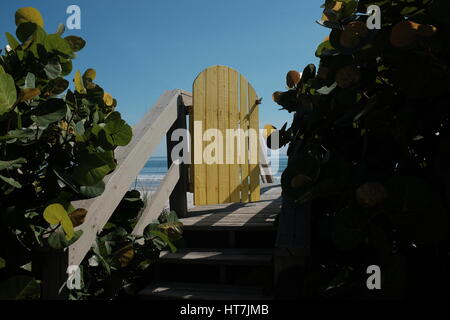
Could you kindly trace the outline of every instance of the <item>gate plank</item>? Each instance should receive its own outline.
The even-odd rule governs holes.
[[[205,90],[206,84],[206,75],[203,71],[197,78],[194,83],[193,92],[193,105],[194,109],[191,115],[192,120],[191,132],[191,136],[193,148],[193,165],[191,165],[191,182],[193,182],[194,196],[194,204],[206,204],[206,167],[203,161],[203,154],[204,144],[202,136],[204,128],[199,128],[193,126],[200,123],[204,127],[206,118],[205,106],[206,100]]]
[[[248,82],[241,74],[240,79],[240,129],[243,130],[241,138],[241,147],[240,151],[241,159],[241,202],[249,202],[249,188],[248,179],[249,175],[248,168],[248,136],[245,135],[249,127],[248,114]]]
[[[230,161],[231,162],[229,175],[230,177],[229,181],[230,185],[230,198],[231,202],[236,203],[241,202],[240,191],[240,167],[237,161],[238,159],[237,155],[239,139],[235,139],[232,137],[227,137],[227,143],[229,144],[230,152],[226,153],[229,155],[232,154]],[[237,130],[239,127],[239,96],[238,92],[239,88],[239,75],[237,71],[229,69],[229,108],[230,112],[229,125],[230,129]]]
[[[228,73],[228,67],[219,66],[218,69],[218,127],[219,131],[222,135],[222,142],[226,135],[227,130],[229,127],[229,110]],[[226,145],[222,143],[219,147],[219,159],[218,172],[219,194],[218,203],[230,203],[229,172],[230,174],[229,166],[226,162]]]
[[[259,122],[258,111],[259,107],[257,103],[257,96],[255,91],[253,87],[249,84],[249,126],[250,130],[249,141],[249,165],[250,187],[250,201],[254,202],[260,200],[260,178],[259,155]]]
[[[218,121],[218,114],[217,110],[218,104],[217,94],[218,94],[217,82],[218,78],[218,66],[206,69],[206,120],[205,131],[212,129],[217,129]],[[206,190],[207,204],[217,204],[219,200],[218,167],[217,164],[206,164]],[[218,156],[215,154],[218,148],[217,141],[208,141],[204,151],[204,154],[208,156]],[[214,152],[208,152],[214,150]]]

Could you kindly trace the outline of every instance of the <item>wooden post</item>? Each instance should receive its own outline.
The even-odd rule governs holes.
[[[62,285],[67,282],[68,276],[67,272],[68,264],[68,250],[62,251],[47,250],[44,252],[40,252],[33,258],[33,271],[38,278],[42,280],[41,289],[41,300],[69,300],[69,293],[67,287]],[[64,288],[59,292],[62,287]]]
[[[305,282],[305,272],[308,260],[310,256],[312,205],[311,201],[301,204],[297,204],[292,200],[283,196],[282,209],[279,220],[277,231],[276,249],[274,259],[274,280],[276,287],[276,297],[279,299],[290,299],[294,296],[297,298],[304,298],[306,289]]]
[[[183,162],[178,166],[180,173],[180,178],[169,198],[170,209],[176,212],[179,218],[185,217],[187,215],[188,207],[187,203],[188,181],[188,165]],[[172,135],[176,129],[180,129],[187,130],[187,119],[186,121],[187,111],[181,96],[178,97],[178,115],[176,120],[167,133],[166,139],[167,141],[167,150],[168,167],[169,169],[173,163],[171,155],[173,148],[180,143],[179,141],[172,141]],[[187,152],[184,149],[179,156],[183,157],[184,156],[183,152]],[[187,146],[187,141],[182,142]]]

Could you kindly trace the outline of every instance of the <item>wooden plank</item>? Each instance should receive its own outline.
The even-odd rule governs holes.
[[[249,157],[250,197],[250,201],[259,201],[260,197],[260,178],[259,155],[259,118],[258,113],[259,107],[257,101],[257,96],[255,91],[253,87],[249,84],[249,126],[250,130],[249,137]]]
[[[193,182],[194,202],[195,205],[202,205],[207,203],[206,194],[206,166],[203,160],[203,155],[204,143],[202,137],[206,119],[206,72],[202,72],[194,82],[193,91],[193,106],[191,118],[192,119],[191,136],[193,148],[192,147],[193,152],[192,156],[193,162],[191,166],[191,181]],[[200,124],[200,127],[194,127],[194,123]]]
[[[97,234],[101,231],[108,220],[136,177],[145,165],[150,156],[159,144],[162,138],[177,118],[177,114],[178,98],[180,94],[179,90],[165,92],[160,98],[156,104],[133,130],[133,138],[128,146],[117,148],[115,153],[118,163],[116,170],[104,179],[106,186],[104,193],[99,197],[92,199],[74,202],[73,205],[77,208],[84,208],[88,210],[88,214],[84,223],[78,229],[83,230],[83,234],[79,240],[69,248],[69,265],[79,265],[88,251],[89,251],[96,238]]]
[[[193,94],[190,92],[184,90],[180,90],[181,94],[182,104],[185,108],[185,112],[187,117],[186,122],[190,134],[189,141],[189,145],[188,156],[192,161],[193,147],[192,131],[193,125],[193,117],[191,113],[193,104]],[[187,178],[187,182],[188,192],[192,193],[194,192],[193,173],[193,161],[191,164],[186,165],[187,174],[186,172]]]
[[[241,202],[240,191],[240,168],[237,155],[239,140],[235,141],[232,137],[227,137],[228,146],[230,150],[227,154],[232,156],[229,162],[230,163],[229,172],[229,178],[230,198],[231,202],[236,203]],[[230,113],[229,120],[229,128],[236,131],[239,127],[239,74],[236,70],[229,69],[229,109]]]
[[[219,204],[200,206],[196,206],[189,209],[190,212],[195,212],[209,210],[216,210],[230,208],[234,209],[256,207],[271,201],[280,199],[281,195],[281,185],[276,185],[270,184],[272,185],[263,185],[261,188],[261,200],[257,202],[253,203],[243,203],[223,204]]]
[[[160,258],[160,262],[171,263],[211,264],[234,265],[272,265],[273,249],[191,249],[181,249],[174,253],[167,251],[161,252]]]
[[[217,129],[218,121],[218,112],[217,114],[218,98],[217,82],[218,80],[218,67],[217,66],[206,69],[206,106],[205,110],[206,116],[205,132],[211,129]],[[208,164],[207,162],[206,167],[206,204],[215,204],[219,202],[219,194],[218,167],[216,163]],[[205,147],[204,155],[218,156],[214,153],[217,152],[217,141],[209,141]],[[209,148],[214,147],[216,144],[216,150],[210,153],[208,152]],[[210,160],[204,159],[205,162]]]
[[[190,218],[186,218],[182,221],[185,226],[200,225],[208,225],[212,226],[233,224],[237,224],[243,226],[247,224],[258,223],[272,223],[281,209],[281,204],[277,208],[277,210],[270,210],[264,215],[248,213],[228,213],[230,214],[212,213],[206,214],[195,217]]]
[[[166,205],[168,199],[170,195],[174,189],[180,177],[180,171],[178,165],[172,164],[167,174],[161,183],[157,190],[151,197],[132,233],[134,235],[142,235],[143,232],[146,226],[159,217],[163,210]]]
[[[263,289],[259,288],[220,284],[181,283],[165,282],[158,282],[150,285],[141,291],[139,295],[141,299],[149,298],[150,299],[160,298],[165,299],[201,300],[226,300],[230,301],[257,300],[268,300],[272,298],[263,294]]]
[[[190,151],[189,149],[191,162],[188,166],[189,179],[189,183],[188,186],[189,192],[194,194],[194,198],[193,201],[195,205],[195,171],[196,167],[195,162],[195,152],[196,152],[195,148],[194,129],[194,116],[193,103],[192,103],[190,107],[188,107],[188,114],[189,120],[188,118],[189,127]],[[194,81],[193,88],[193,93],[195,89],[195,83]],[[193,102],[193,98],[192,101]]]
[[[186,107],[183,103],[182,97],[180,95],[177,111],[178,114],[177,119],[167,133],[166,139],[167,149],[168,171],[176,160],[182,161],[177,166],[179,170],[179,178],[177,183],[170,196],[169,203],[170,201],[170,210],[175,212],[179,218],[186,216],[188,209],[187,193],[188,183],[188,177],[187,164],[184,163],[185,149],[181,150],[180,154],[176,154],[172,156],[172,152],[177,145],[181,143],[187,147],[187,141],[183,141],[188,138],[187,135],[182,137],[182,142],[172,140],[172,135],[179,130],[187,130],[186,119]],[[182,159],[177,159],[176,157],[180,157]]]
[[[193,103],[193,97],[192,93],[184,90],[179,90],[179,91],[181,95],[182,100],[182,104],[186,106],[188,109],[188,107],[192,107]]]
[[[263,183],[273,183],[274,181],[273,174],[271,169],[271,165],[269,161],[267,153],[268,151],[266,143],[264,142],[264,138],[262,137],[262,133],[260,133],[259,138],[259,144],[260,166],[261,176],[263,180]]]
[[[249,123],[247,115],[248,113],[248,83],[246,79],[241,74],[240,79],[240,127],[242,135],[241,136],[241,147],[239,151],[241,159],[241,202],[249,202],[249,182],[248,151],[248,137],[246,133],[249,127]]]
[[[226,136],[227,129],[229,129],[229,85],[228,68],[223,66],[218,66],[218,127],[219,131],[222,135],[222,142]],[[230,192],[230,165],[226,161],[226,144],[222,143],[219,147],[219,153],[218,178],[219,186],[218,203],[231,203]]]

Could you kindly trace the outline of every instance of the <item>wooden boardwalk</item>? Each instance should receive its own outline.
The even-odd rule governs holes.
[[[139,293],[140,299],[188,299],[211,300],[252,300],[271,299],[273,286],[275,230],[274,222],[281,209],[281,187],[277,185],[263,185],[261,189],[261,200],[256,202],[201,206],[190,209],[187,217],[180,220],[184,224],[186,247],[179,249],[176,253],[162,252],[157,265],[157,270],[154,281]]]

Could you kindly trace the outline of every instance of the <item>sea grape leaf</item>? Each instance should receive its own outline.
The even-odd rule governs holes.
[[[69,240],[67,238],[63,233],[59,232],[55,232],[50,235],[48,239],[48,243],[50,247],[57,250],[61,250],[66,248],[70,246],[74,243],[82,236],[83,232],[82,230],[79,230],[75,232],[73,237]]]
[[[27,160],[24,158],[22,157],[17,159],[8,161],[1,161],[0,159],[0,170],[9,169],[16,169],[21,167],[21,164],[23,164],[27,163]]]
[[[22,185],[17,181],[12,178],[9,178],[2,175],[0,175],[0,179],[12,186],[19,189],[22,188]]]
[[[98,184],[110,171],[115,169],[116,165],[114,161],[114,157],[112,152],[104,152],[102,153],[88,153],[81,156],[78,160],[79,165],[74,171],[73,176],[75,180],[82,186],[93,186]]]
[[[75,88],[78,93],[82,94],[86,94],[87,92],[85,87],[84,86],[82,78],[80,71],[77,71],[75,75],[75,79],[74,80],[75,84]]]
[[[73,52],[77,52],[83,49],[86,44],[85,40],[79,37],[75,36],[67,36],[69,37],[65,37],[65,39],[69,44]]]
[[[60,224],[64,231],[68,240],[72,239],[74,235],[74,227],[65,208],[60,204],[56,203],[48,206],[44,211],[43,217],[48,223],[52,225],[56,225]]]
[[[44,68],[44,70],[47,76],[50,80],[55,79],[61,76],[62,72],[62,67],[58,61],[56,60],[52,61],[50,61]]]
[[[9,44],[12,49],[12,50],[16,50],[17,46],[18,48],[20,44],[19,43],[15,38],[15,37],[8,32],[6,32],[6,36]]]
[[[14,105],[17,99],[17,93],[14,80],[10,74],[4,73],[0,73],[0,116],[10,111],[10,110]]]
[[[67,112],[67,106],[64,100],[60,99],[49,99],[42,105],[37,109],[31,117],[32,120],[42,127],[46,127],[51,124],[57,122],[61,120],[66,116]]]

